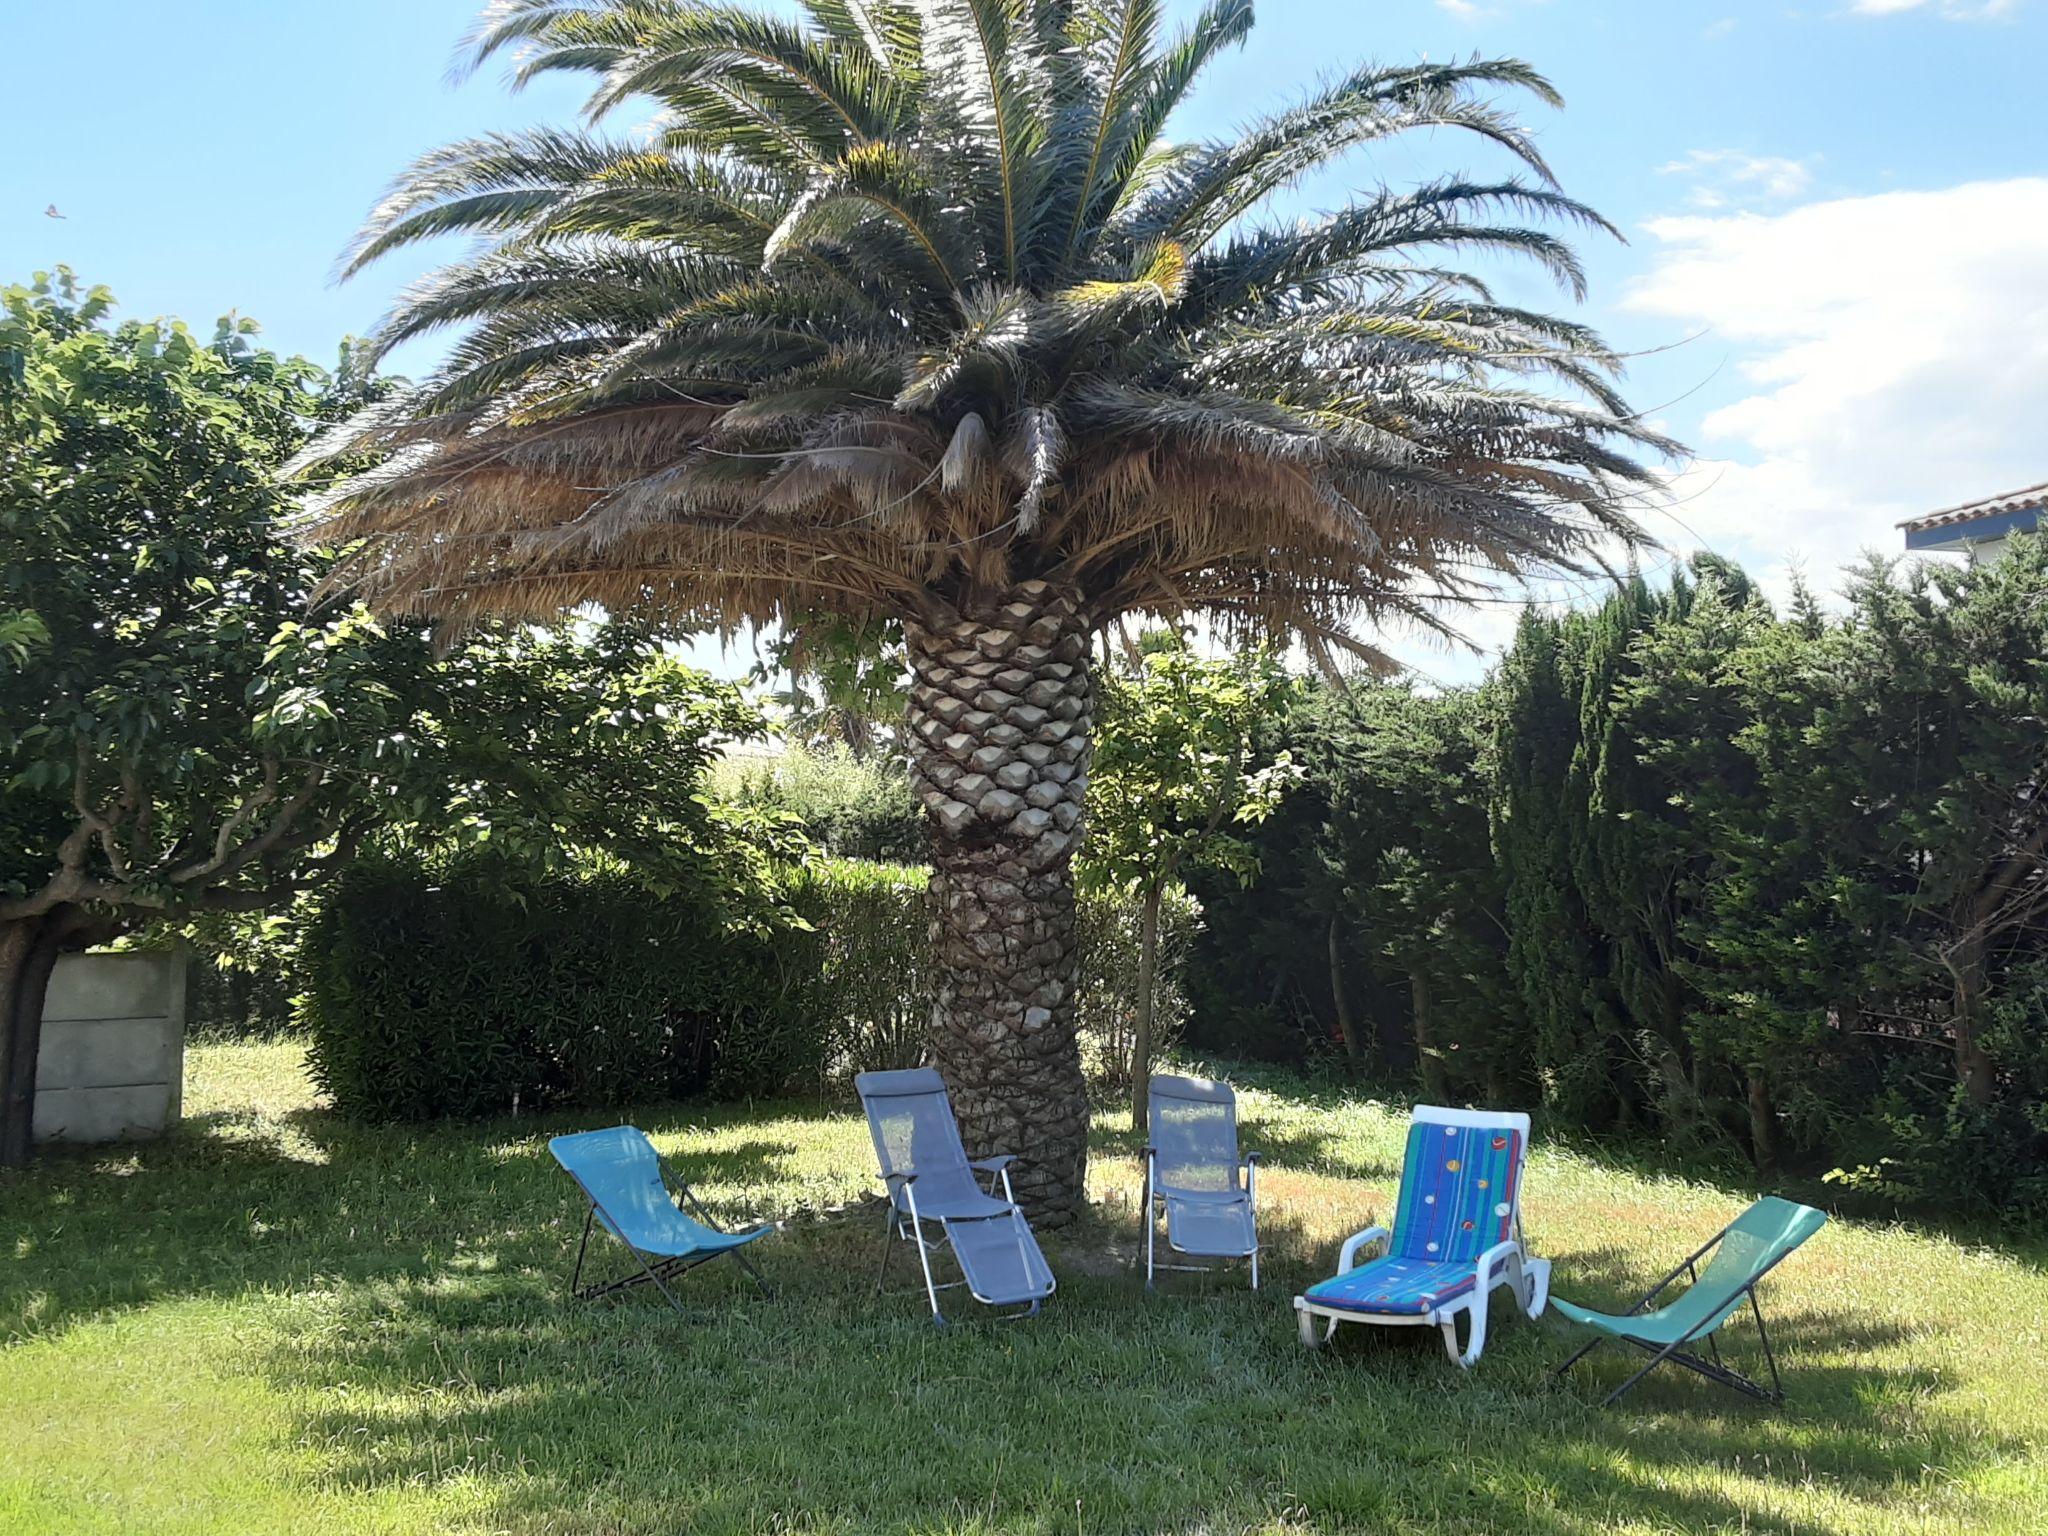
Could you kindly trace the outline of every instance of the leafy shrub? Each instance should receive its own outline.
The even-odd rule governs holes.
[[[775,756],[730,756],[718,764],[710,775],[711,794],[734,805],[788,814],[816,847],[831,857],[886,861],[914,861],[925,856],[926,835],[921,811],[912,794],[903,765],[896,759],[858,756],[842,745],[811,748],[793,742]]]
[[[1084,1067],[1092,1083],[1108,1093],[1127,1094],[1131,1086],[1129,1069],[1142,981],[1139,900],[1114,886],[1083,883],[1079,892],[1079,934],[1083,983],[1080,994],[1080,1022]],[[1169,884],[1161,895],[1152,1045],[1154,1060],[1166,1055],[1180,1039],[1191,1011],[1182,973],[1201,924],[1201,907],[1183,887]]]
[[[793,908],[810,924],[810,931],[786,938],[777,950],[783,965],[788,1011],[823,1030],[834,1065],[843,1074],[917,1066],[923,1059],[934,982],[925,902],[928,875],[923,867],[834,858],[807,865],[793,875],[787,890]]]
[[[717,908],[692,899],[652,900],[637,880],[603,868],[517,879],[501,861],[472,856],[432,870],[378,860],[361,863],[336,886],[305,938],[308,990],[300,1009],[315,1079],[344,1111],[374,1120],[481,1114],[554,1104],[593,1106],[702,1092],[745,1092],[814,1064],[769,1061],[756,1051],[725,1063],[727,1040],[778,997],[770,942],[729,928]]]

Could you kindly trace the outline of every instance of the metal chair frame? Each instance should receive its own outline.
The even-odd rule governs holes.
[[[899,1240],[916,1244],[925,1291],[936,1326],[948,1326],[937,1297],[940,1291],[966,1287],[983,1305],[1004,1305],[974,1292],[964,1270],[960,1279],[939,1283],[933,1277],[931,1254],[951,1248],[947,1240],[934,1241],[923,1235],[926,1221],[937,1221],[943,1232],[949,1223],[969,1224],[982,1221],[1019,1220],[1007,1166],[1016,1160],[1012,1153],[969,1162],[970,1170],[989,1175],[988,1194],[995,1199],[998,1180],[1002,1197],[1011,1210],[982,1217],[952,1218],[922,1218],[917,1211],[915,1185],[918,1174],[897,1172],[886,1175],[885,1216],[881,1262],[875,1286],[876,1294],[885,1294],[889,1264]],[[1037,1298],[1015,1311],[999,1314],[1002,1321],[1014,1321],[1040,1315],[1043,1298]],[[907,1214],[897,1206],[895,1195],[900,1191],[908,1208]]]

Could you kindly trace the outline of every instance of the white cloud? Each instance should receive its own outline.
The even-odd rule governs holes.
[[[1647,226],[1659,249],[1623,305],[1707,333],[1692,349],[1705,362],[1726,350],[1746,392],[1703,417],[1693,446],[1707,456],[1678,477],[1672,539],[1699,541],[1742,560],[1781,591],[1792,566],[1803,565],[1818,588],[1832,589],[1837,568],[1866,547],[1898,551],[1897,519],[2048,476],[2048,177],[1817,202],[1770,216],[1753,213],[1663,218]]]
[[[1812,179],[1811,161],[1778,156],[1761,156],[1730,149],[1696,149],[1657,168],[1660,175],[1683,176],[1692,182],[1688,200],[1694,207],[1711,211],[1753,198],[1784,199],[1797,196],[1808,188]]]
[[[1438,0],[1434,0],[1436,7],[1459,21],[1468,23],[1501,17],[1511,6],[1521,5],[1525,6],[1547,3],[1547,0],[1489,0]]]
[[[1853,0],[1850,9],[1853,14],[1869,16],[1886,16],[1930,8],[1945,19],[1961,21],[1995,19],[2011,14],[2017,9],[2019,0]]]

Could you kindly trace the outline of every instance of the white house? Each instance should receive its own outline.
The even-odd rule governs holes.
[[[1985,563],[1998,558],[2010,534],[2036,531],[2048,506],[2048,482],[1901,521],[1905,549],[1910,552],[1964,552],[1973,563]]]

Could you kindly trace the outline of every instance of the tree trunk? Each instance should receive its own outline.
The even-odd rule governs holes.
[[[48,984],[57,958],[65,949],[86,944],[97,930],[76,908],[60,907],[40,916],[0,924],[0,1166],[21,1166],[28,1161],[33,1145],[33,1113],[43,1011]]]
[[[1130,1061],[1130,1081],[1133,1129],[1140,1134],[1148,1133],[1149,1087],[1156,989],[1157,945],[1162,886],[1155,884],[1147,890],[1141,915],[1139,1001]]]
[[[1078,956],[1070,860],[1080,841],[1094,704],[1086,625],[1076,595],[1034,580],[964,612],[948,612],[905,625],[913,682],[906,714],[913,787],[926,811],[932,849],[931,911],[937,975],[931,1027],[932,1055],[947,1084],[970,1156],[1015,1153],[1012,1186],[1032,1216],[1059,1223],[1084,1199],[1089,1108],[1076,1039]]]
[[[1449,1094],[1442,1059],[1434,1040],[1430,990],[1426,975],[1419,970],[1411,973],[1411,986],[1414,1040],[1417,1052],[1419,1074],[1424,1092],[1432,1102],[1443,1104]]]
[[[1330,984],[1335,1015],[1349,1070],[1356,1074],[1361,1064],[1363,1054],[1343,977],[1342,958],[1339,940],[1339,918],[1333,914],[1328,924],[1326,940]]]
[[[1948,964],[1953,980],[1953,1014],[1951,1024],[1957,1076],[1971,1102],[1981,1105],[1989,1104],[1994,1096],[1994,1068],[1977,1035],[1978,1017],[1984,990],[1984,957],[1982,940],[1974,935],[1960,944]]]
[[[1770,1095],[1767,1077],[1760,1068],[1750,1067],[1747,1076],[1747,1098],[1753,1162],[1760,1173],[1775,1175],[1779,1171],[1780,1160],[1775,1109]]]

